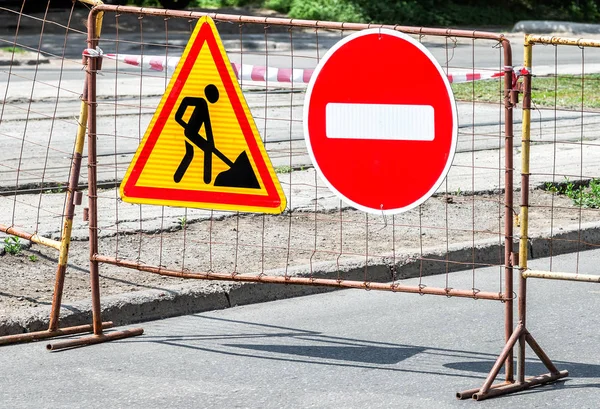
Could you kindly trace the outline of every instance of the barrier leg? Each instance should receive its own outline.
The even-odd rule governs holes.
[[[524,390],[534,386],[549,383],[568,376],[568,371],[559,371],[526,328],[526,314],[527,280],[524,273],[527,269],[528,253],[528,210],[530,143],[531,86],[531,74],[524,75],[523,118],[522,137],[521,172],[521,203],[520,214],[521,224],[519,248],[519,301],[518,306],[519,312],[519,323],[490,372],[483,385],[479,390],[473,389],[457,393],[457,399],[465,399],[471,397],[476,400],[483,400],[488,398],[512,393]],[[497,375],[500,368],[518,342],[517,377],[516,381],[508,381],[495,385],[491,385]],[[530,346],[550,372],[545,374],[525,379],[525,355],[527,343]],[[526,37],[524,61],[525,67],[531,67],[532,51],[532,45]]]
[[[97,135],[96,126],[96,76],[98,68],[98,57],[87,57],[87,98],[89,115],[88,116],[88,190],[89,224],[90,283],[92,298],[92,320],[93,336],[59,342],[47,345],[48,350],[55,350],[95,344],[139,335],[143,334],[143,329],[139,328],[104,334],[101,316],[99,273],[98,261],[94,258],[98,251],[98,221],[97,198],[97,168],[96,139]],[[88,47],[92,49],[96,47],[97,41],[95,34],[96,28],[94,11],[89,13],[88,24]]]
[[[48,330],[13,335],[0,338],[0,345],[7,345],[44,339],[60,336],[88,332],[92,330],[91,325],[76,326],[59,329],[59,318],[69,251],[74,213],[83,152],[88,115],[87,92],[87,82],[85,82],[83,92],[73,157],[71,162],[70,177],[68,185],[65,210],[61,240],[57,242],[34,234],[28,234],[7,226],[0,225],[0,230],[32,241],[39,244],[48,246],[59,250],[59,259],[55,277],[54,290]],[[103,328],[112,328],[112,322],[106,322],[101,324]],[[103,3],[95,0],[94,5]],[[79,0],[86,3],[90,0]]]

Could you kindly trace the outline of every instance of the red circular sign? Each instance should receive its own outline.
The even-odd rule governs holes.
[[[457,114],[453,95],[447,77],[438,63],[425,47],[407,35],[388,29],[368,29],[346,37],[329,50],[317,67],[309,83],[304,104],[304,133],[309,153],[318,172],[332,190],[357,209],[376,214],[392,214],[406,211],[419,205],[432,195],[444,179],[451,165],[456,146],[457,134]]]

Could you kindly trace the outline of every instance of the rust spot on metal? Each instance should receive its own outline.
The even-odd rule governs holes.
[[[81,191],[78,191],[74,192],[74,204],[78,206],[82,204],[82,197],[83,195]]]

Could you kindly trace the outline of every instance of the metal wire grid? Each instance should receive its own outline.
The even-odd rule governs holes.
[[[533,240],[545,243],[545,250],[534,252],[533,257],[549,256],[547,270],[554,271],[554,256],[568,252],[573,266],[571,273],[579,274],[579,264],[582,259],[592,256],[584,251],[600,247],[596,234],[600,211],[597,200],[598,192],[592,189],[600,175],[600,134],[597,129],[600,119],[595,101],[597,85],[599,80],[596,61],[600,55],[600,50],[593,45],[559,44],[538,44],[533,47],[532,107],[530,177],[530,187],[535,194],[530,196],[529,206],[531,211],[528,236]],[[538,62],[542,50],[547,54],[547,47],[553,47],[551,60]]]
[[[98,83],[98,112],[103,114],[98,116],[98,184],[107,188],[98,193],[100,254],[119,260],[202,277],[209,273],[228,274],[232,276],[255,273],[260,277],[304,275],[312,278],[327,276],[338,280],[393,281],[402,278],[404,265],[416,266],[424,289],[427,285],[425,275],[445,272],[442,288],[452,289],[451,270],[473,268],[472,295],[483,289],[502,293],[504,262],[504,216],[503,85],[498,80],[498,103],[481,105],[472,99],[458,102],[460,122],[459,149],[447,179],[434,197],[413,211],[391,217],[367,215],[349,208],[329,191],[313,169],[304,146],[301,121],[305,84],[239,81],[288,200],[286,212],[279,216],[258,215],[194,209],[133,205],[121,201],[114,181],[120,181],[171,75],[166,72],[154,73],[105,58]],[[330,46],[353,31],[223,21],[215,20],[232,63],[284,68],[313,69]],[[127,13],[108,13],[104,17],[104,23],[116,28],[114,36],[103,35],[99,46],[107,53],[137,54],[141,56],[179,56],[195,20],[186,20],[187,29],[181,31],[181,18],[138,15],[135,30],[130,23],[126,32],[120,28]],[[420,35],[419,40],[430,46],[447,72],[476,72],[503,71],[502,51],[496,41]],[[486,51],[497,54],[497,67],[478,67],[475,46],[483,43]],[[476,267],[498,265],[497,277],[477,277]],[[478,250],[482,242],[495,246]],[[135,88],[137,95],[128,94]],[[465,242],[469,255],[465,256]]]
[[[76,59],[69,51],[73,37],[82,39],[85,33],[73,25],[74,8],[62,12],[58,18],[49,13],[49,6],[42,13],[28,14],[24,11],[28,1],[24,1],[19,9],[0,8],[3,20],[10,29],[0,36],[0,45],[3,55],[9,62],[0,69],[3,101],[0,111],[0,144],[2,151],[0,162],[0,207],[2,215],[0,221],[3,226],[54,238],[60,238],[65,200],[64,190],[69,179],[74,140],[78,125],[77,114],[84,77],[80,58]]]

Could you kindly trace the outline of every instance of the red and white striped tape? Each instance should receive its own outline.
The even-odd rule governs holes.
[[[264,82],[276,82],[299,83],[308,83],[315,69],[299,69],[277,68],[243,64],[231,63],[237,79]]]
[[[307,85],[315,69],[301,69],[279,68],[245,64],[232,63],[233,70],[238,80],[263,82],[296,83],[303,83]],[[126,54],[103,54],[101,50],[84,50],[84,55],[91,56],[102,56],[144,69],[149,70],[162,72],[166,70],[171,73],[175,70],[180,59],[179,57],[173,57],[145,56]],[[450,83],[460,83],[499,78],[504,77],[504,72],[476,72],[468,71],[461,73],[448,73],[448,79]]]
[[[481,72],[477,73],[469,72],[470,73],[458,74],[448,74],[448,79],[450,83],[458,83],[471,82],[480,80],[484,80],[496,78],[500,78],[504,76],[504,72]]]
[[[241,80],[267,82],[304,83],[308,83],[314,71],[313,69],[294,69],[270,67],[232,63],[233,70],[237,78]],[[145,69],[162,72],[166,70],[173,73],[179,62],[180,57],[169,57],[145,56],[125,54],[103,54],[107,58],[120,61],[133,66],[140,66]]]

